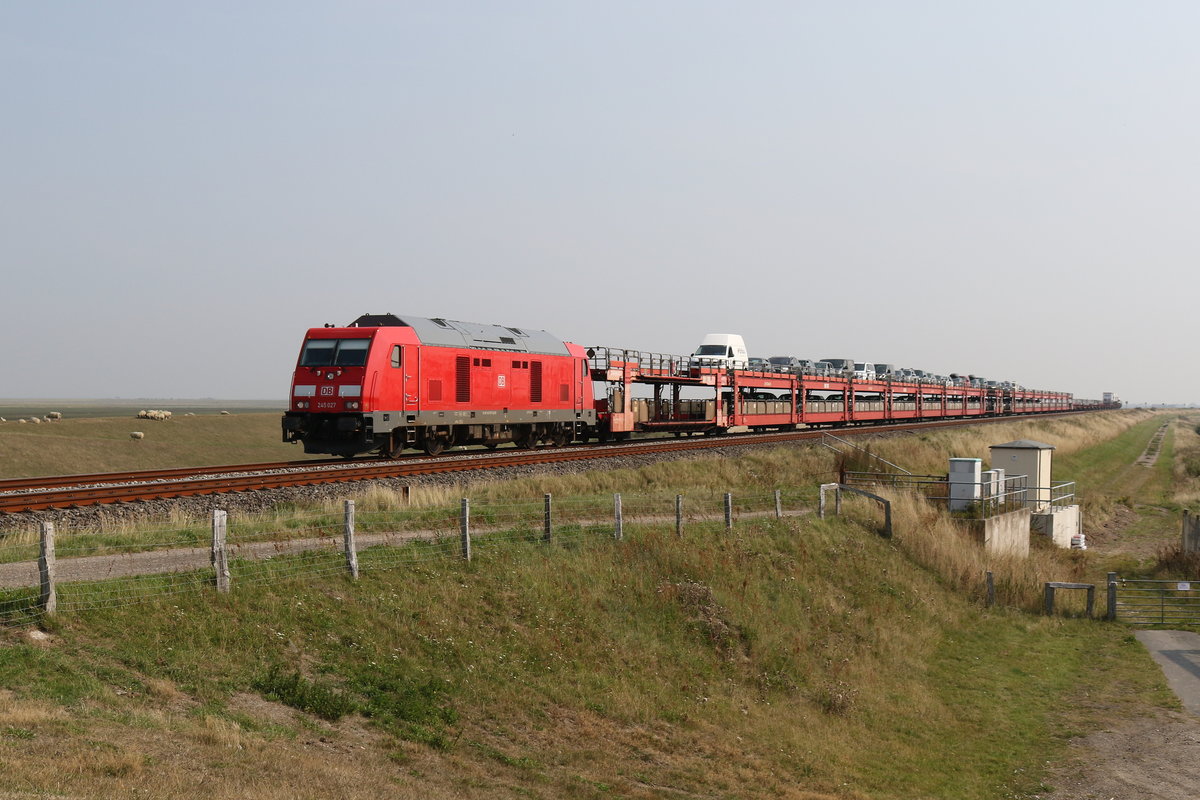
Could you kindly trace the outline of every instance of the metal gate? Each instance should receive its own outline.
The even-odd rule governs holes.
[[[1136,624],[1200,625],[1200,582],[1169,580],[1146,580],[1122,579],[1110,574],[1109,589],[1115,595],[1109,610],[1118,621]]]

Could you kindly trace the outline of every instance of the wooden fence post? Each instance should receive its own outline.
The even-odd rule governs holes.
[[[469,498],[461,498],[460,526],[461,546],[461,553],[464,560],[469,562],[471,558],[470,519],[470,507]]]
[[[56,579],[55,533],[53,523],[47,522],[41,522],[39,561],[40,591],[39,606],[42,612],[46,614],[54,614],[57,608]]]
[[[732,530],[733,523],[732,510],[732,493],[725,493],[724,498],[725,526],[727,530]]]
[[[775,511],[775,515],[776,519],[781,519],[783,515],[782,512],[782,505],[781,490],[777,489],[774,491]]]
[[[1054,605],[1055,589],[1051,582],[1046,582],[1044,590],[1044,596],[1045,613],[1052,616]]]
[[[228,563],[227,540],[227,511],[214,508],[212,524],[213,529],[212,558],[218,592],[225,593],[230,592],[230,572]]]
[[[348,570],[352,579],[358,580],[359,576],[359,568],[356,549],[355,536],[355,504],[353,500],[346,500],[344,506],[344,553]]]
[[[995,590],[994,575],[992,571],[986,571],[986,586],[987,594],[986,607],[990,608],[995,605]]]
[[[675,500],[676,534],[677,538],[682,538],[683,506],[683,495],[677,493]]]
[[[551,493],[546,493],[544,497],[544,524],[543,539],[545,543],[550,544],[552,537],[552,497]]]
[[[614,495],[614,511],[615,521],[614,538],[619,541],[623,539],[623,519],[622,500],[620,492]]]

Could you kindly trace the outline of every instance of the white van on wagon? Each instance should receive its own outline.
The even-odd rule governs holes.
[[[695,366],[708,366],[732,368],[746,368],[749,360],[748,353],[742,336],[734,334],[723,334],[716,333],[706,335],[692,356],[691,363]]]

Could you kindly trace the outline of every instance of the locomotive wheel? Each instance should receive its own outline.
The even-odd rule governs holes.
[[[537,439],[532,426],[520,426],[514,435],[513,439],[515,447],[519,449],[530,449],[534,447]]]
[[[422,445],[426,453],[432,456],[436,456],[445,450],[447,442],[451,439],[453,435],[450,429],[446,429],[445,433],[433,428],[426,428],[424,431]]]
[[[403,451],[406,447],[404,432],[394,431],[390,439],[390,443],[382,448],[382,455],[393,459],[397,459],[401,457]]]
[[[552,433],[550,441],[553,447],[562,447],[567,445],[570,440],[570,434],[564,429],[557,429]]]

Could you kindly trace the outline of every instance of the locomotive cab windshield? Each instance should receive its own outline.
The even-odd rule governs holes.
[[[300,366],[310,367],[343,366],[361,367],[366,365],[370,339],[362,338],[353,339],[310,339],[305,342],[300,360]]]

